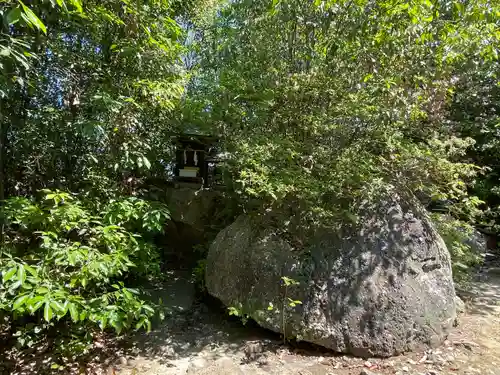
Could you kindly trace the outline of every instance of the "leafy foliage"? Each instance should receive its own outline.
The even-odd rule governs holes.
[[[475,142],[467,154],[475,163],[483,167],[483,173],[471,190],[487,204],[479,222],[497,234],[500,227],[500,192],[499,188],[500,180],[500,156],[498,152],[500,145],[500,108],[498,104],[500,99],[500,87],[498,73],[500,68],[498,59],[479,62],[466,68],[466,73],[460,77],[453,100],[450,106],[450,123],[455,127],[460,130],[463,135],[473,138]]]
[[[326,223],[330,217],[353,217],[358,202],[376,194],[382,185],[389,184],[436,199],[447,199],[469,211],[480,202],[468,200],[468,187],[476,177],[478,170],[465,156],[467,149],[475,142],[447,123],[448,107],[456,88],[456,79],[468,64],[496,59],[498,55],[498,7],[485,1],[471,3],[415,1],[402,3],[395,1],[313,1],[283,0],[279,1],[234,1],[221,8],[214,28],[205,30],[200,65],[189,104],[193,111],[197,110],[200,123],[208,123],[223,135],[229,156],[228,163],[242,202],[252,203],[258,198],[267,207],[283,206],[299,213],[302,223]]]
[[[132,274],[149,278],[160,275],[157,250],[152,244],[145,242],[138,232],[131,232],[127,228],[141,228],[144,233],[159,232],[169,212],[162,206],[152,207],[150,203],[136,198],[111,202],[95,213],[74,195],[59,191],[45,191],[39,200],[35,201],[20,197],[8,199],[1,210],[4,225],[3,244],[1,248],[0,269],[2,280],[0,291],[0,309],[15,321],[26,316],[33,316],[36,322],[48,325],[61,320],[71,321],[75,324],[96,324],[103,330],[110,326],[119,333],[126,329],[151,328],[151,319],[155,313],[155,309],[141,298],[140,291],[126,286],[124,282]]]
[[[59,321],[69,322],[77,337],[69,347],[84,347],[80,334],[90,326],[113,327],[118,333],[127,328],[149,328],[154,309],[142,299],[141,290],[129,287],[138,279],[160,276],[158,250],[152,245],[155,234],[161,231],[169,212],[161,203],[141,199],[150,179],[169,180],[172,176],[175,132],[203,131],[218,136],[230,203],[219,205],[244,210],[280,210],[290,218],[290,227],[311,228],[345,221],[356,222],[359,203],[376,197],[388,184],[417,195],[424,201],[447,202],[447,213],[466,222],[483,225],[496,232],[500,228],[498,68],[500,9],[497,1],[366,0],[207,0],[13,1],[0,1],[0,196],[2,217],[0,309],[17,325],[33,319],[18,338],[34,345],[36,332],[45,332]],[[462,240],[457,222],[436,221],[456,263],[471,267],[477,258]],[[202,288],[204,265],[201,261],[192,273]],[[300,303],[284,298],[283,305]],[[246,316],[236,308],[232,314]]]
[[[455,219],[452,217],[440,214],[433,214],[432,219],[438,231],[446,244],[451,256],[454,276],[455,280],[461,282],[467,281],[470,275],[470,271],[481,262],[481,242],[485,242],[483,238],[477,238],[478,234],[472,226],[466,222]]]
[[[121,193],[131,193],[137,178],[153,174],[165,176],[165,161],[169,161],[172,150],[169,144],[169,132],[173,127],[171,113],[183,92],[184,71],[181,60],[183,31],[173,19],[178,15],[167,1],[101,2],[80,2],[76,0],[67,4],[62,1],[39,4],[31,11],[27,6],[2,4],[0,9],[4,17],[4,33],[9,36],[8,44],[19,48],[5,63],[4,92],[0,102],[2,115],[0,164],[4,173],[0,178],[0,194],[33,194],[41,188],[67,188],[73,191],[84,189],[94,194],[112,197],[114,189]],[[29,10],[31,24],[15,20],[11,12],[25,16]],[[46,33],[29,26],[39,25]],[[22,41],[16,42],[16,35],[22,35]]]

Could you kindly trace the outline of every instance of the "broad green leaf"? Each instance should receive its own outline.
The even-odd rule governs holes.
[[[17,268],[16,267],[12,267],[14,268],[10,268],[4,275],[3,273],[3,281],[4,283],[10,280],[16,274],[17,270]]]
[[[107,317],[105,316],[101,316],[101,317],[99,321],[99,326],[101,330],[104,330],[106,328],[107,324]]]
[[[9,290],[12,291],[13,291],[19,288],[22,284],[20,280],[19,280],[15,282],[11,285],[10,284]]]
[[[55,301],[51,301],[50,304],[51,308],[56,312],[58,316],[62,316],[58,313],[63,313],[67,312],[64,310],[66,310],[64,306],[61,302],[57,301],[53,300]]]
[[[85,320],[87,316],[87,312],[84,310],[82,311],[81,311],[79,315],[79,319],[80,321],[84,321]]]
[[[38,276],[37,271],[37,270],[30,266],[26,264],[24,265],[26,272],[27,270],[32,276],[36,277]]]
[[[14,301],[13,305],[13,309],[15,310],[19,309],[19,307],[23,306],[28,299],[29,299],[29,295],[24,295],[19,297]]]
[[[22,283],[20,284],[24,284],[26,280],[26,274],[25,270],[24,265],[20,264],[17,270],[17,279]]]
[[[76,306],[74,303],[69,303],[68,306],[70,312],[71,318],[75,323],[78,322],[79,318],[80,318],[77,307]]]
[[[21,9],[18,7],[14,7],[16,8],[12,8],[6,15],[5,18],[5,22],[9,25],[11,25],[17,23],[21,18]]]
[[[26,304],[31,312],[33,313],[37,311],[43,304],[44,302],[44,297],[42,296],[36,296],[34,297],[29,299],[26,303]]]
[[[147,169],[150,169],[151,168],[151,164],[149,160],[147,159],[149,158],[143,157],[143,162]]]
[[[81,0],[70,0],[71,4],[76,8],[78,12],[82,13],[83,11],[82,5],[80,1]]]
[[[53,312],[49,301],[46,301],[45,304],[44,311],[44,315],[43,315],[46,322],[50,322],[53,316]]]
[[[0,46],[0,56],[7,57],[11,55],[11,49],[3,46]]]
[[[141,317],[139,321],[136,323],[136,327],[135,325],[136,330],[138,330],[143,327],[144,327],[146,320],[146,318],[145,317]]]
[[[21,4],[23,11],[26,16],[25,20],[35,27],[40,30],[45,34],[47,33],[46,27],[43,23],[33,11],[29,8],[21,1],[19,0],[20,5]]]

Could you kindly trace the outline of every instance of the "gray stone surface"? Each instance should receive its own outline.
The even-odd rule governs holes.
[[[423,208],[413,200],[411,204],[403,200],[394,192],[390,192],[387,198],[375,204],[365,204],[360,212],[360,226],[316,231],[311,237],[299,239],[303,246],[299,251],[291,233],[285,231],[286,218],[272,225],[261,216],[241,216],[232,225],[220,232],[209,251],[206,272],[206,284],[209,292],[228,306],[237,307],[241,312],[250,316],[263,327],[335,350],[361,356],[389,356],[439,344],[445,339],[456,317],[455,292],[452,280],[449,254],[444,243],[433,227]],[[286,287],[282,285],[282,275],[299,281],[300,285]],[[289,298],[303,302],[295,307],[288,306]],[[267,309],[271,303],[274,309]]]
[[[214,212],[217,208],[217,203],[221,192],[210,190],[187,188],[180,187],[182,188],[172,188],[167,190],[167,194],[166,201],[171,213],[172,220],[187,224],[199,231],[203,231]]]

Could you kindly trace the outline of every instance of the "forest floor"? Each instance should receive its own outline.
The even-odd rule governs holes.
[[[440,348],[386,359],[362,359],[332,353],[328,351],[305,345],[292,346],[283,344],[279,336],[249,323],[245,327],[237,320],[229,319],[225,310],[207,306],[195,298],[194,286],[189,280],[188,273],[173,273],[172,281],[160,293],[165,301],[170,301],[171,314],[160,327],[149,333],[130,336],[119,342],[106,340],[94,342],[93,356],[84,364],[57,369],[48,369],[42,373],[104,375],[386,375],[439,375],[443,374],[478,375],[500,375],[500,275],[492,272],[483,272],[465,288],[460,288],[457,292],[465,302],[466,312],[459,316],[458,323],[446,342]],[[32,361],[26,358],[18,360],[15,366],[0,372],[4,374],[34,374],[42,372],[44,360]]]
[[[458,318],[458,324],[441,348],[385,359],[371,359],[367,360],[335,354],[324,350],[301,345],[297,347],[283,344],[278,336],[252,325],[243,326],[237,321],[228,320],[223,311],[213,311],[204,304],[196,303],[185,313],[171,319],[160,329],[147,335],[142,335],[108,371],[109,374],[126,375],[143,375],[228,375],[232,374],[257,375],[322,375],[407,374],[411,375],[468,374],[500,375],[500,276],[487,272],[481,274],[465,288],[458,289],[458,293],[465,302],[467,311]],[[189,285],[184,285],[187,294]]]

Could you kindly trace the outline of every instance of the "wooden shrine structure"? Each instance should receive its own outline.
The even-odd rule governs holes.
[[[176,150],[176,160],[174,172],[176,182],[181,183],[202,186],[206,188],[222,184],[222,175],[217,167],[219,160],[217,155],[218,149],[218,139],[210,136],[193,134],[183,134],[177,136],[175,140]]]

